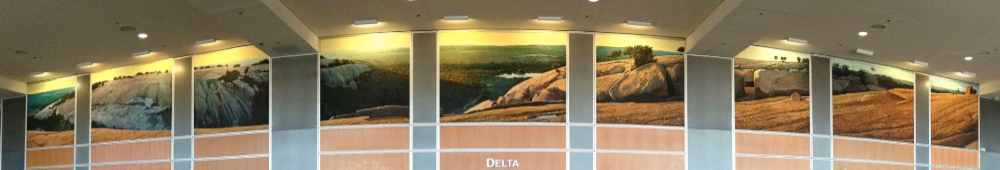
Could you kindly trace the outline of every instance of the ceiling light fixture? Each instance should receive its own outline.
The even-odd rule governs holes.
[[[591,2],[598,2],[600,0],[588,0]]]
[[[864,31],[862,31],[858,33],[858,35],[864,37],[868,35],[868,32]]]
[[[913,64],[925,67],[929,66],[929,63],[922,61],[917,60],[913,60],[912,63]]]
[[[444,16],[443,19],[447,21],[465,21],[470,19],[469,16],[465,15],[458,15],[454,16]]]
[[[872,56],[874,55],[874,51],[863,49],[858,48],[858,49],[855,50],[856,53]]]
[[[43,76],[47,74],[47,72],[43,72],[39,71],[40,72],[32,72],[28,74],[33,77],[38,77]]]
[[[373,19],[369,20],[358,20],[353,22],[353,24],[357,26],[368,25],[374,25],[379,23],[380,22],[376,19]]]
[[[86,67],[94,65],[94,63],[92,62],[87,61],[89,62],[83,62],[76,65],[79,67]]]
[[[803,44],[807,44],[808,40],[793,38],[790,37],[786,39],[786,41],[794,43]]]
[[[971,72],[967,71],[963,71],[958,73],[964,76],[971,77],[975,77],[976,75],[976,73]]]
[[[147,50],[143,51],[141,51],[133,53],[132,55],[133,57],[137,57],[147,55],[151,53],[151,51]]]
[[[562,17],[560,16],[539,16],[537,19],[537,20],[542,21],[562,21]]]
[[[144,33],[139,33],[138,36],[140,39],[144,39],[148,37],[148,34]]]
[[[638,26],[649,26],[653,25],[649,22],[637,21],[634,21],[630,20],[626,22],[627,25]]]
[[[966,61],[970,61],[974,59],[972,56],[967,56],[964,58]]]
[[[206,44],[215,43],[217,40],[213,38],[209,38],[211,39],[207,39],[196,41],[195,44],[197,45],[201,45]]]

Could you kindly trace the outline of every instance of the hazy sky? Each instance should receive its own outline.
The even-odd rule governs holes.
[[[677,51],[678,47],[684,46],[685,40],[662,37],[644,36],[639,35],[617,34],[595,34],[595,42],[596,46],[623,47],[638,45],[647,45],[652,47],[654,51]]]
[[[943,88],[948,89],[956,89],[960,91],[965,92],[967,86],[972,86],[977,92],[979,89],[978,84],[947,78],[943,77],[935,76],[930,76],[931,78],[931,85],[935,87]]]
[[[746,49],[740,53],[735,56],[738,58],[743,58],[756,60],[767,61],[781,61],[773,59],[775,56],[782,57],[787,57],[786,61],[793,62],[797,62],[796,56],[797,57],[805,59],[810,58],[811,54],[807,53],[777,49],[765,47],[755,46],[751,46]]]
[[[329,38],[320,40],[320,47],[321,53],[327,53],[346,50],[366,50],[364,51],[390,49],[404,47],[409,47],[411,44],[411,33],[377,33],[375,34],[370,34],[349,36],[343,37]]]
[[[238,64],[250,64],[258,62],[263,59],[268,58],[269,56],[255,47],[251,46],[245,46],[236,48],[212,52],[193,56],[192,63],[194,67],[206,66],[207,65],[232,64],[236,64],[233,62],[242,62]]]
[[[844,65],[848,65],[850,70],[855,70],[864,69],[870,72],[871,67],[875,69],[875,74],[880,74],[892,77],[898,79],[907,81],[914,82],[915,76],[914,72],[893,67],[869,63],[864,61],[843,59],[837,58],[831,58],[831,62],[835,64]]]
[[[107,80],[111,80],[117,76],[127,75],[132,76],[139,72],[156,71],[161,71],[172,70],[173,64],[173,59],[165,59],[132,66],[122,67],[98,72],[91,75],[91,82],[93,83]]]
[[[439,37],[438,42],[440,46],[459,45],[484,45],[497,46],[520,45],[568,45],[568,33],[564,32],[544,31],[443,31],[438,34]]]
[[[70,77],[66,77],[37,83],[29,84],[28,87],[28,94],[35,94],[55,90],[62,89],[70,87],[76,87],[76,79],[74,75]]]

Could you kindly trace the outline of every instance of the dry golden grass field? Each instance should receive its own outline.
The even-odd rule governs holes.
[[[979,106],[978,95],[955,94],[943,93],[933,93],[931,97],[931,116],[932,126],[931,130],[932,144],[939,145],[972,149],[978,149],[978,140]]]
[[[833,123],[835,135],[886,140],[902,142],[914,142],[914,94],[912,89],[891,89],[893,90],[852,93],[833,96]]]
[[[566,104],[544,104],[546,105],[528,106],[523,106],[485,110],[483,111],[465,114],[452,115],[448,115],[441,117],[440,122],[566,122]]]
[[[684,126],[684,101],[675,101],[673,102],[649,103],[615,103],[611,102],[601,103],[597,103],[597,123],[620,124],[656,125],[667,126]]]
[[[806,100],[794,101],[790,96],[781,96],[749,101],[736,102],[735,108],[736,112],[736,129],[759,130],[787,132],[809,133],[810,129],[810,107],[808,97]]]

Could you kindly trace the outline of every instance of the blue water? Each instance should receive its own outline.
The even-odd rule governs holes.
[[[75,92],[75,87],[69,87],[60,89],[39,93],[27,95],[28,109],[28,117],[32,116],[49,105],[57,101],[66,95],[71,94]]]

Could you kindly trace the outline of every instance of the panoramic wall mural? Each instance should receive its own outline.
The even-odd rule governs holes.
[[[320,43],[321,47],[320,71],[321,79],[320,91],[321,95],[320,110],[321,126],[344,125],[382,124],[409,123],[410,111],[409,107],[410,99],[410,33],[380,33],[373,34],[323,39]]]
[[[563,32],[465,31],[439,32],[439,62],[441,122],[566,122],[566,63],[568,34]]]
[[[914,72],[897,68],[860,61],[836,58],[831,58],[832,66],[832,93],[834,134],[840,136],[867,138],[903,142],[914,142],[914,82],[915,76]]]
[[[28,85],[26,127],[26,148],[48,147],[74,145],[75,135],[74,131],[75,127],[76,99],[76,77],[67,77]]]
[[[617,34],[595,34],[596,52],[596,111],[598,123],[674,126],[684,126],[684,71],[683,40],[644,36]]]
[[[254,47],[241,47],[231,49],[196,55],[192,58],[194,91],[194,126],[196,135],[245,131],[266,129],[269,122],[269,96],[270,92],[269,85],[270,61],[268,55]]]
[[[165,59],[144,64],[107,70],[91,74],[91,86],[92,90],[91,103],[91,139],[93,143],[167,137],[171,136],[172,104],[172,77],[173,59]]]
[[[736,129],[805,133],[810,133],[810,71],[809,67],[810,54],[755,46],[751,46],[739,54],[734,60],[735,121]]]
[[[931,76],[931,136],[932,144],[936,145],[979,150],[979,96],[978,94],[979,88],[978,84],[936,76]]]

